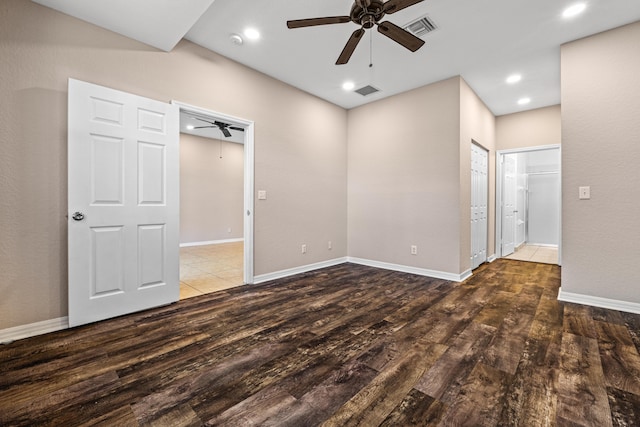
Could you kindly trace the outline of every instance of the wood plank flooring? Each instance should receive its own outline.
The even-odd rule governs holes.
[[[349,264],[345,264],[260,285],[240,287],[195,297],[169,306],[0,346],[0,426],[357,426],[640,426],[640,316],[556,301],[561,272],[558,266],[501,259],[480,267],[468,281],[458,283]]]

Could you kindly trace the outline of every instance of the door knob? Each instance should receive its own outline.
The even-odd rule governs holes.
[[[76,221],[80,221],[84,219],[84,214],[80,212],[75,212],[72,216],[72,218]]]

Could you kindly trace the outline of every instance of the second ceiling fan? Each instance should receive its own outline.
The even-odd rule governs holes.
[[[192,128],[194,129],[217,128],[221,131],[224,136],[228,138],[232,136],[231,132],[228,130],[230,129],[242,132],[244,132],[244,129],[240,127],[230,125],[230,124],[222,122],[217,120],[211,121],[195,117],[194,116],[194,119],[210,124],[206,126],[197,126]]]
[[[402,28],[388,21],[379,22],[387,14],[392,14],[425,0],[390,0],[386,2],[382,0],[355,0],[349,16],[340,16],[293,20],[287,21],[288,28],[293,29],[321,25],[336,24],[352,22],[360,26],[358,30],[354,31],[337,60],[336,65],[346,64],[365,33],[365,30],[377,25],[380,33],[388,37],[413,52],[417,51],[425,42]]]

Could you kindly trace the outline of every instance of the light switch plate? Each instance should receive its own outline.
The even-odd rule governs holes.
[[[582,186],[580,187],[579,188],[579,199],[582,200],[586,200],[590,199],[590,186]]]
[[[258,200],[266,200],[267,198],[267,194],[266,190],[259,190],[258,193]]]

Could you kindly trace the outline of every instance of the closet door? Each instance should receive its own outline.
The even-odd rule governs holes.
[[[487,260],[488,211],[488,152],[472,142],[471,147],[471,267],[474,269]]]

